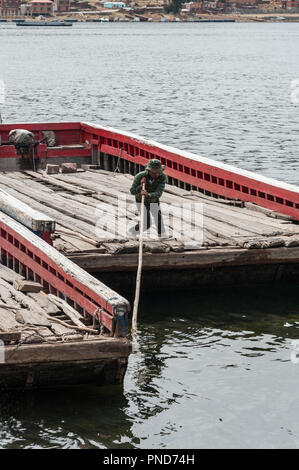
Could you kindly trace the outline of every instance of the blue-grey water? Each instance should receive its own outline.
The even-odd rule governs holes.
[[[298,142],[299,80],[299,24],[239,24],[96,24],[78,25],[65,29],[24,29],[11,25],[0,24],[0,79],[5,83],[5,102],[0,106],[4,122],[76,120],[97,122],[137,133],[158,141],[293,183],[299,184]],[[291,286],[209,289],[142,296],[139,317],[139,351],[132,354],[123,387],[81,387],[75,390],[27,393],[20,396],[2,396],[0,404],[0,447],[198,448],[207,447],[299,447],[299,365],[294,341],[299,339],[299,307],[298,288],[296,284]]]

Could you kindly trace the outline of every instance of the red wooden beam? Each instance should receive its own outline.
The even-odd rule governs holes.
[[[129,309],[129,302],[85,272],[23,226],[4,214],[0,212],[0,242],[1,256],[5,255],[9,266],[11,264],[20,263],[32,272],[42,282],[56,290],[75,303],[91,316],[96,315],[100,322],[112,334],[120,336],[127,334],[127,317]],[[99,292],[104,290],[105,296]]]
[[[299,220],[299,187],[269,178],[216,161],[202,157],[154,142],[135,135],[109,128],[98,127],[87,123],[82,123],[82,139],[88,140],[92,137],[94,142],[96,134],[98,138],[98,145],[101,152],[111,155],[120,156],[120,149],[123,149],[120,158],[145,166],[149,159],[156,158],[160,160],[165,167],[165,171],[167,175],[189,185],[199,190],[203,190],[223,197],[256,203],[256,204],[293,217]]]

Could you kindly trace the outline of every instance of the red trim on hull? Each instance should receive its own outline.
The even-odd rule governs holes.
[[[74,302],[89,314],[93,316],[97,310],[102,310],[100,316],[101,323],[113,334],[115,329],[115,322],[113,310],[113,306],[85,285],[75,279],[67,273],[42,251],[27,240],[6,224],[0,221],[0,231],[1,229],[0,243],[1,255],[7,256],[8,262],[8,267],[11,263],[14,266],[16,262],[23,265],[35,275],[40,282],[56,290]]]

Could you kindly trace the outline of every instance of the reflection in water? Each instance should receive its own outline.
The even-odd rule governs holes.
[[[39,391],[21,394],[6,393],[1,399],[1,423],[0,437],[1,447],[150,448],[249,447],[298,447],[298,398],[295,392],[298,386],[298,365],[290,362],[291,340],[299,338],[299,306],[296,286],[281,286],[277,289],[251,286],[248,291],[244,288],[191,291],[143,296],[139,317],[139,349],[131,355],[124,387],[79,387],[74,389]]]

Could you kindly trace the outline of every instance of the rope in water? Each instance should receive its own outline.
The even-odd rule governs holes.
[[[136,279],[136,284],[134,304],[133,310],[132,325],[132,333],[133,339],[136,335],[137,325],[137,318],[139,302],[142,270],[143,252],[143,241],[144,219],[144,202],[146,196],[142,195],[141,204],[141,213],[139,231],[139,248],[138,263],[138,267]],[[142,190],[145,190],[145,183],[142,183]]]

